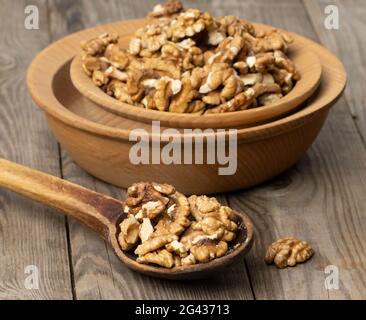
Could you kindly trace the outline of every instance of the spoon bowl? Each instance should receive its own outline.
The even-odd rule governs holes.
[[[253,240],[253,224],[247,216],[235,212],[238,229],[237,236],[226,255],[206,263],[201,263],[189,266],[175,267],[171,269],[149,265],[141,264],[136,261],[137,256],[130,252],[123,252],[118,242],[119,225],[126,216],[122,209],[123,204],[120,200],[101,194],[64,180],[29,168],[0,158],[0,186],[8,189],[37,201],[75,218],[92,229],[100,236],[111,245],[114,252],[120,260],[130,268],[146,275],[160,278],[180,280],[204,278],[231,264],[239,259],[250,250]]]
[[[217,258],[209,262],[186,266],[174,267],[170,269],[143,264],[136,262],[137,256],[132,252],[123,252],[118,244],[117,237],[119,232],[119,228],[118,226],[112,242],[112,234],[110,238],[110,242],[116,255],[130,268],[146,275],[160,278],[176,280],[187,280],[204,278],[214,274],[242,258],[252,247],[253,239],[253,224],[247,216],[234,211],[238,228],[236,238],[230,245],[227,254],[220,258]]]

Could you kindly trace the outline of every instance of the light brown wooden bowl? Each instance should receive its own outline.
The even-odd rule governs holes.
[[[320,82],[322,69],[321,64],[318,58],[304,43],[301,36],[291,33],[294,40],[289,53],[290,57],[295,63],[301,75],[301,79],[296,84],[291,92],[277,102],[270,105],[246,110],[220,114],[195,115],[193,114],[181,114],[142,109],[119,101],[106,94],[92,82],[91,78],[86,75],[82,68],[80,53],[80,48],[78,53],[71,63],[70,71],[71,79],[75,87],[86,97],[108,110],[123,117],[148,123],[155,120],[159,120],[163,126],[179,128],[231,128],[240,126],[242,127],[267,122],[290,112],[295,109],[314,93]],[[119,22],[102,26],[104,32],[117,33],[120,35],[119,45],[127,49],[129,41],[133,34],[130,29],[136,29],[146,22],[142,19]],[[93,38],[100,34],[100,27],[84,30],[77,36],[85,40],[89,39],[91,34]],[[273,29],[273,27],[258,24],[254,24],[257,30],[264,30]]]
[[[310,40],[303,39],[306,46],[317,54],[321,61],[323,69],[321,85],[309,104],[299,111],[287,117],[259,126],[238,130],[238,169],[234,176],[218,176],[216,165],[132,165],[129,161],[129,151],[132,144],[129,140],[130,128],[149,128],[146,123],[141,123],[112,114],[85,98],[71,85],[68,71],[69,65],[76,52],[76,47],[80,40],[80,34],[76,33],[53,44],[38,55],[30,66],[27,77],[28,86],[33,99],[46,113],[48,122],[57,139],[79,165],[94,176],[120,187],[126,187],[139,180],[166,182],[174,185],[185,194],[205,194],[230,191],[255,185],[275,176],[293,165],[306,151],[318,134],[326,118],[330,106],[340,95],[345,87],[346,75],[342,63],[325,48]],[[99,32],[105,29],[101,26]]]

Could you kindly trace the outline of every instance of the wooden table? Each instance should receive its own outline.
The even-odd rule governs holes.
[[[272,181],[258,187],[224,196],[233,208],[246,212],[254,220],[256,235],[254,247],[245,260],[209,281],[183,282],[163,281],[142,276],[121,265],[106,244],[85,227],[71,219],[56,215],[50,210],[4,190],[0,190],[0,299],[264,299],[345,299],[366,298],[366,111],[366,93],[364,89],[366,78],[366,43],[363,33],[366,27],[366,5],[364,1],[288,0],[275,1],[265,0],[222,0],[207,1],[184,1],[187,7],[193,5],[217,15],[236,14],[244,18],[288,29],[320,42],[335,52],[344,62],[348,70],[349,84],[344,95],[334,107],[322,132],[307,154],[296,166]],[[95,0],[17,1],[6,0],[1,2],[0,25],[0,156],[52,174],[118,198],[124,197],[123,191],[94,179],[78,167],[59,146],[47,127],[42,111],[35,107],[26,90],[25,77],[27,67],[34,56],[51,42],[72,32],[101,23],[144,16],[156,1],[128,0],[99,1]],[[263,261],[264,250],[271,241],[285,235],[293,235],[309,241],[317,253],[310,262],[290,269],[282,270],[266,266]],[[324,26],[324,9],[327,4],[335,4],[339,7],[340,30],[327,30]],[[24,26],[25,8],[29,3],[38,6],[40,22],[39,30],[27,30]],[[325,289],[325,267],[335,265],[339,271],[339,290]],[[39,289],[25,289],[27,265],[36,265],[39,271]]]

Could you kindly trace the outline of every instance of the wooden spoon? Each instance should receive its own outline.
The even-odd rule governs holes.
[[[0,187],[6,188],[58,210],[77,219],[92,229],[105,240],[109,242],[118,258],[130,268],[134,270],[150,276],[169,279],[192,279],[205,277],[234,262],[250,250],[253,240],[253,225],[247,216],[235,212],[238,225],[239,226],[237,236],[228,253],[224,256],[207,263],[202,263],[190,266],[175,267],[170,269],[137,263],[135,254],[122,251],[117,240],[119,232],[119,224],[126,216],[122,209],[122,202],[113,198],[95,192],[80,186],[61,179],[0,158]]]

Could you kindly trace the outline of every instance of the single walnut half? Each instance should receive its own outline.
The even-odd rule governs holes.
[[[188,250],[186,246],[180,242],[176,240],[166,245],[166,249],[170,252],[174,253],[180,256],[180,257],[184,257],[188,255]]]
[[[154,229],[150,219],[148,218],[143,218],[143,221],[139,229],[139,236],[141,240],[142,243],[146,241],[151,237],[154,232]]]
[[[128,217],[122,221],[120,225],[121,231],[118,238],[120,244],[123,250],[130,250],[137,243],[139,239],[139,235],[140,225],[139,223],[133,215],[128,215]]]
[[[187,37],[192,37],[202,32],[212,25],[213,21],[212,17],[207,12],[203,12],[197,9],[190,8],[182,12],[176,17],[171,22],[169,32],[168,30],[170,36],[173,41],[178,41]]]
[[[111,43],[117,43],[118,39],[118,35],[114,34],[104,33],[99,36],[95,38],[93,38],[87,41],[84,41],[81,43],[81,47],[84,52],[84,54],[92,56],[102,55],[104,52],[107,46]]]
[[[202,69],[198,68],[192,71],[191,84],[195,87],[199,87],[198,89],[200,94],[203,95],[203,99],[212,92],[216,92],[218,94],[220,101],[232,98],[234,96],[244,88],[244,85],[240,78],[237,76],[236,71],[232,68],[226,63],[215,63],[206,66]],[[220,86],[220,90],[216,90],[219,88]]]
[[[170,268],[173,267],[174,263],[174,259],[172,254],[168,251],[164,249],[155,252],[151,252],[137,258],[137,262],[146,264],[149,263],[156,264],[166,268]]]
[[[261,34],[256,37],[248,33],[244,33],[243,36],[251,45],[251,48],[254,53],[265,52],[277,50],[282,50],[280,51],[286,52],[288,48],[288,44],[292,43],[293,39],[289,36],[280,32],[276,29]]]
[[[155,227],[155,234],[170,234],[179,235],[192,223],[189,219],[190,211],[189,204],[187,199],[182,193],[176,192],[170,196],[170,201],[167,207],[166,213],[165,211],[157,223]]]
[[[210,236],[215,235],[215,238],[222,238],[226,230],[226,229],[223,223],[218,219],[216,217],[208,216],[209,217],[205,217],[201,220],[200,221],[193,224],[192,225],[193,230],[200,230],[205,234]]]
[[[180,259],[180,262],[182,266],[184,266],[196,264],[196,260],[193,254],[192,253],[190,254],[186,257]]]
[[[255,31],[253,25],[249,22],[231,15],[232,16],[228,15],[230,16],[219,17],[215,19],[217,23],[218,27],[218,30],[228,36],[242,36],[247,33],[251,35],[251,36],[255,36]]]
[[[105,89],[107,94],[112,95],[119,100],[123,102],[129,103],[133,103],[131,96],[128,94],[127,87],[126,83],[116,79],[113,79],[109,81],[110,82],[106,85],[106,89]]]
[[[190,70],[197,66],[202,66],[204,63],[204,58],[202,50],[199,47],[195,46],[195,41],[189,38],[176,43],[170,41],[163,45],[161,49],[161,57],[163,61],[171,61],[172,63],[183,71]]]
[[[163,4],[159,4],[154,7],[152,12],[149,15],[149,17],[154,17],[170,16],[174,14],[178,13],[183,10],[183,7],[180,1],[174,0],[171,0],[167,1]]]
[[[278,84],[274,83],[257,83],[251,87],[242,92],[238,94],[230,100],[217,106],[211,108],[207,110],[207,113],[221,113],[247,109],[255,102],[257,98],[264,94],[269,93],[281,93],[281,88]]]
[[[228,245],[226,241],[213,240],[209,238],[205,238],[201,239],[190,248],[190,251],[198,262],[208,262],[213,259],[221,257],[226,254],[226,253],[228,249]]]
[[[143,218],[153,219],[163,212],[167,205],[169,201],[168,194],[164,194],[163,192],[157,190],[163,190],[158,184],[154,184],[143,182],[134,184],[128,188],[127,193],[127,198],[124,202],[124,212],[134,215],[137,219],[142,221]]]
[[[171,103],[169,107],[170,112],[182,113],[186,112],[186,111],[189,107],[190,103],[197,97],[198,93],[197,91],[193,89],[190,80],[187,78],[183,78],[182,81],[182,88],[178,94],[172,98]]]
[[[83,69],[88,76],[92,76],[94,71],[99,71],[99,70],[103,72],[104,71],[108,68],[110,64],[104,60],[98,57],[90,56],[86,55],[88,56],[83,57],[82,64]]]
[[[285,268],[288,266],[293,267],[298,263],[302,263],[308,260],[314,255],[314,251],[306,241],[298,240],[292,237],[288,237],[277,240],[270,245],[267,250],[265,257],[265,261],[268,265],[273,263],[279,268]]]
[[[154,251],[163,247],[167,244],[172,242],[178,240],[178,237],[176,235],[166,234],[165,235],[161,235],[155,236],[154,235],[144,242],[137,247],[135,251],[134,251],[136,255],[142,256],[150,252]]]
[[[163,30],[167,27],[163,25],[151,24],[139,29],[135,34],[135,37],[131,41],[129,47],[130,53],[135,55],[139,55],[145,57],[152,57],[154,53],[158,51],[168,40],[167,34]]]
[[[205,234],[210,235],[216,234],[218,239],[222,239],[228,242],[233,240],[235,238],[235,234],[237,230],[237,225],[234,221],[234,214],[231,208],[225,206],[221,206],[219,202],[214,198],[210,198],[206,196],[198,196],[192,195],[189,199],[192,214],[198,222],[192,227],[196,230],[202,230]]]
[[[168,60],[164,60],[154,57],[146,58],[142,60],[131,60],[129,67],[133,72],[138,70],[143,72],[145,79],[145,75],[154,74],[158,78],[164,76],[168,76],[174,79],[181,79],[181,70],[172,62]]]

